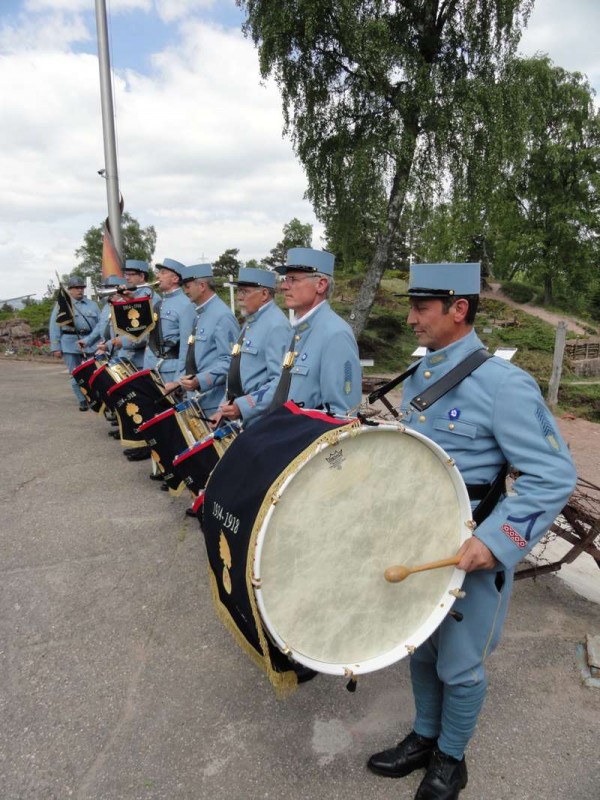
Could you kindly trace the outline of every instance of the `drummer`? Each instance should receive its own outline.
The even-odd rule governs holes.
[[[199,402],[204,414],[208,417],[215,413],[224,396],[226,377],[229,366],[232,347],[239,334],[239,325],[232,312],[216,293],[212,264],[206,263],[185,267],[182,273],[183,289],[195,310],[191,332],[188,340],[184,362],[178,373],[167,386],[168,391],[178,384],[187,392],[199,395]]]
[[[144,369],[156,369],[165,383],[173,380],[184,371],[188,339],[194,323],[194,308],[181,289],[182,277],[186,267],[180,262],[166,257],[161,264],[157,264],[157,279],[162,298],[155,303],[154,310],[156,325],[149,335],[144,355]]]
[[[151,297],[153,305],[161,299],[147,284],[149,269],[149,263],[143,260],[129,259],[125,261],[124,276],[127,289],[123,296],[128,300],[138,298]],[[125,335],[116,335],[112,339],[113,348],[120,349],[120,355],[130,360],[139,370],[143,369],[145,348],[147,343],[147,337],[135,340]]]
[[[63,358],[69,373],[82,363],[87,354],[78,346],[78,340],[87,335],[93,330],[100,316],[100,310],[95,301],[85,298],[85,279],[76,275],[69,278],[67,286],[67,290],[70,296],[74,313],[74,326],[65,325],[61,327],[57,323],[57,317],[59,310],[58,303],[53,307],[49,324],[49,335],[51,352],[57,358]],[[88,411],[88,404],[75,379],[71,377],[71,385],[79,406],[79,411]]]
[[[287,366],[276,390],[272,408],[290,399],[310,409],[320,409],[342,416],[353,413],[360,403],[362,394],[361,373],[357,342],[349,325],[333,311],[328,301],[333,292],[334,255],[328,252],[307,248],[293,248],[287,251],[287,262],[285,266],[275,268],[283,277],[281,284],[286,306],[294,312],[294,342],[286,357]]]
[[[487,682],[484,661],[497,645],[508,607],[515,567],[544,535],[569,498],[577,478],[572,459],[533,378],[510,362],[494,357],[484,361],[457,385],[440,393],[425,410],[416,410],[409,401],[418,401],[424,392],[469,356],[485,347],[472,329],[480,292],[480,265],[476,263],[457,264],[415,264],[410,267],[408,324],[413,328],[419,344],[428,350],[415,371],[404,383],[401,413],[403,423],[437,442],[456,462],[472,499],[491,501],[473,535],[460,547],[458,568],[467,572],[463,586],[466,596],[453,605],[463,616],[462,622],[451,616],[411,655],[410,666],[416,713],[412,731],[395,747],[372,756],[367,764],[374,773],[390,777],[402,777],[421,767],[427,770],[415,797],[419,800],[453,800],[468,782],[464,752],[473,734],[486,694]],[[504,493],[505,465],[513,465],[519,476],[510,495]]]
[[[87,335],[79,339],[77,343],[82,352],[106,353],[109,357],[112,353],[113,349],[111,342],[112,333],[111,318],[111,299],[118,295],[113,295],[107,298],[107,300],[101,310],[99,319],[92,331]],[[108,276],[102,280],[102,288],[107,289],[117,288],[124,281],[117,276]]]
[[[258,268],[240,267],[236,284],[238,303],[245,322],[238,341],[234,347],[228,374],[226,397],[216,417],[241,421],[246,428],[269,408],[281,373],[281,364],[289,342],[292,328],[287,318],[274,301],[277,275],[272,271]]]

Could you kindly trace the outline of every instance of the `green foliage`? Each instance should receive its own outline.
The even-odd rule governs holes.
[[[526,303],[531,302],[534,298],[536,293],[534,287],[514,281],[502,283],[501,288],[502,292],[508,297],[518,303]]]
[[[143,260],[150,263],[154,255],[156,244],[156,232],[153,226],[142,228],[137,220],[126,211],[122,216],[122,235],[124,255],[124,260],[130,259]],[[102,224],[88,230],[84,235],[84,244],[74,252],[78,262],[77,266],[70,274],[75,274],[86,277],[91,275],[94,286],[99,286],[101,281],[102,249],[102,234],[103,228]]]
[[[312,237],[312,225],[309,223],[302,224],[297,218],[293,218],[290,222],[283,226],[283,239],[271,250],[269,255],[262,259],[262,264],[273,269],[276,267],[285,265],[286,261],[287,250],[296,247],[311,247]]]
[[[213,274],[216,276],[222,276],[226,277],[230,274],[237,278],[238,269],[242,266],[242,262],[237,257],[239,253],[239,248],[229,248],[220,257],[213,262]]]
[[[364,329],[384,269],[407,263],[410,247],[398,242],[408,198],[439,182],[444,170],[459,174],[465,151],[476,153],[480,163],[486,163],[485,137],[492,129],[496,105],[488,99],[500,65],[516,46],[522,21],[528,16],[532,0],[455,0],[445,3],[374,0],[236,0],[246,14],[245,29],[258,46],[262,77],[274,76],[282,93],[285,126],[308,176],[308,193],[318,216],[326,225],[331,245],[349,270],[368,262],[363,285],[355,301],[353,327],[359,333]]]
[[[0,311],[0,320],[17,318],[22,319],[29,323],[33,336],[39,336],[47,334],[50,315],[54,304],[54,299],[46,298],[39,302],[33,300],[23,308],[17,311]]]

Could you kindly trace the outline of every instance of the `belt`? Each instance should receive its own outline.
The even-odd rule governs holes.
[[[64,327],[61,331],[61,336],[66,334],[69,335],[76,335],[83,336],[87,335],[91,332],[90,330],[84,331],[78,331],[74,329],[64,329]]]

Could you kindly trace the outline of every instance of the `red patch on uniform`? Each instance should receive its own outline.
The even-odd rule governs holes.
[[[522,549],[526,547],[526,541],[509,525],[506,523],[501,526],[501,530],[516,544]]]

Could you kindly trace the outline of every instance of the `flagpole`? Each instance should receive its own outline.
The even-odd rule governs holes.
[[[105,164],[105,174],[107,190],[108,214],[110,230],[119,258],[123,260],[123,246],[122,242],[120,196],[118,177],[112,87],[108,41],[108,34],[106,8],[105,0],[95,0],[101,100]]]

